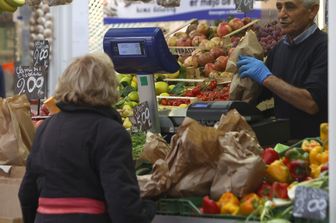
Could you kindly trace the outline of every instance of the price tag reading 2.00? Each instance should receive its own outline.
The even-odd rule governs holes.
[[[41,67],[19,66],[17,67],[16,68],[16,78],[15,93],[18,94],[26,94],[29,99],[40,99],[45,97],[46,86],[45,83],[45,74],[42,68],[43,67]]]
[[[50,53],[49,42],[46,40],[39,40],[34,42],[33,62],[33,64],[34,67],[38,66],[42,66],[46,69],[48,69],[49,65],[49,51]]]
[[[150,113],[149,106],[147,102],[144,102],[133,108],[134,118],[135,123],[134,123],[138,129],[138,130],[143,131],[145,131],[151,128],[152,126],[152,122],[150,117]]]

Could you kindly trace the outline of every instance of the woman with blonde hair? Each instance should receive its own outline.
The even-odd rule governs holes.
[[[60,78],[56,88],[55,97],[57,104],[61,111],[45,120],[37,130],[31,153],[27,161],[26,172],[20,187],[19,196],[23,215],[24,223],[94,223],[141,223],[150,222],[156,213],[153,202],[140,199],[139,188],[135,173],[131,150],[131,139],[129,133],[123,128],[120,116],[111,106],[118,101],[117,80],[113,65],[109,57],[103,53],[87,54],[76,59],[69,65]]]

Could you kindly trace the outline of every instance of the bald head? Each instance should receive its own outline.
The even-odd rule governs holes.
[[[301,0],[304,4],[306,8],[310,8],[314,5],[319,5],[319,0]]]

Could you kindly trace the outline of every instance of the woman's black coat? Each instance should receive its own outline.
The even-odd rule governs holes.
[[[119,114],[113,109],[105,107],[89,107],[60,103],[61,112],[45,120],[37,130],[32,150],[27,161],[27,169],[20,188],[19,197],[25,223],[57,223],[87,223],[91,222],[100,223],[135,223],[150,222],[156,212],[153,203],[149,201],[144,201],[139,198],[139,189],[136,177],[131,151],[131,139],[129,133],[123,128]],[[78,214],[52,215],[36,214],[39,197],[55,198],[66,197],[84,197],[105,201],[108,213],[100,215]]]

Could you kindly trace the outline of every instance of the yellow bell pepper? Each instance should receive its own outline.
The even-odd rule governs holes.
[[[317,146],[321,146],[321,144],[317,141],[313,139],[310,140],[306,139],[302,142],[301,147],[302,149],[307,152],[308,152],[312,151],[310,150]]]
[[[237,215],[239,212],[239,208],[240,204],[239,200],[233,193],[229,192],[225,192],[225,193],[221,195],[220,199],[217,201],[217,205],[219,206],[221,215],[222,214],[226,214]]]
[[[309,154],[309,158],[310,164],[314,164],[319,165],[324,164],[328,162],[328,156],[329,158],[328,151],[329,150],[324,150],[323,152],[323,148],[320,146],[316,146],[311,150]]]
[[[328,123],[321,123],[320,128],[320,137],[322,142],[325,149],[328,150]]]
[[[310,164],[311,173],[311,177],[314,178],[316,178],[320,176],[321,169],[321,165],[314,164]]]
[[[290,181],[290,175],[288,167],[281,161],[283,160],[277,160],[268,165],[266,172],[267,174],[272,180],[284,183],[286,183]]]

